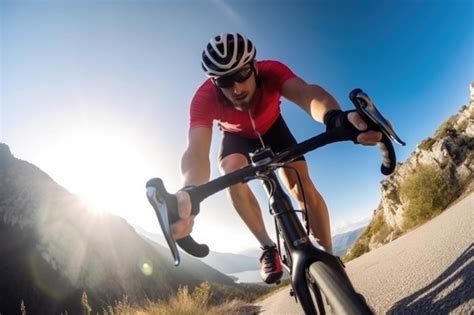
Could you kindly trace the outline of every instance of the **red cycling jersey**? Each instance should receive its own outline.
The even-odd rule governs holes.
[[[259,85],[256,91],[251,106],[251,111],[247,112],[236,110],[225,98],[217,86],[215,86],[210,79],[206,80],[199,88],[193,97],[190,108],[190,128],[201,127],[207,127],[212,128],[213,120],[217,120],[221,129],[228,132],[237,134],[249,138],[258,138],[257,132],[262,135],[266,133],[280,115],[280,104],[281,90],[285,81],[296,76],[287,66],[277,61],[267,61],[257,61]],[[255,123],[255,129],[253,128],[251,117]]]

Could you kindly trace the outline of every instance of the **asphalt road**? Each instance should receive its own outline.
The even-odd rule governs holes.
[[[474,314],[474,193],[471,194],[426,224],[388,244],[366,254],[347,264],[346,269],[356,289],[364,295],[377,314]],[[261,314],[303,314],[299,305],[290,297],[289,288],[275,294],[257,305]]]

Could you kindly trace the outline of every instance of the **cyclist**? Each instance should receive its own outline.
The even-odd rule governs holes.
[[[217,120],[222,134],[221,146],[218,160],[221,173],[226,174],[246,166],[250,162],[248,153],[260,147],[262,141],[276,153],[296,143],[280,113],[280,100],[281,96],[298,105],[317,121],[326,123],[327,127],[341,123],[352,124],[361,131],[368,127],[356,112],[342,112],[336,100],[320,86],[308,84],[296,75],[283,63],[270,60],[256,61],[256,48],[250,40],[238,33],[223,33],[211,39],[202,53],[202,67],[208,78],[197,90],[190,104],[190,123],[188,137],[188,146],[181,160],[181,166],[184,188],[176,193],[180,220],[171,226],[176,240],[191,234],[194,219],[191,215],[191,205],[186,188],[208,182],[210,175],[210,162],[209,158],[213,121]],[[275,245],[265,229],[260,208],[254,195],[247,184],[238,184],[228,188],[228,195],[235,209],[262,246],[261,267],[261,277],[267,283],[276,283],[282,276],[282,265]],[[308,208],[310,229],[319,242],[327,251],[332,253],[332,246],[328,210],[325,202],[310,178],[306,161],[302,157],[289,165],[299,173],[303,186]],[[284,184],[303,210],[304,203],[295,172],[287,169],[279,169],[280,175]],[[374,144],[381,140],[381,132],[366,131],[358,136],[358,142],[364,144]]]

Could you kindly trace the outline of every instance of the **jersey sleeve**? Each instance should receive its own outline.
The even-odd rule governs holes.
[[[290,68],[281,62],[272,60],[262,61],[262,71],[264,74],[272,84],[273,87],[280,91],[281,91],[283,85],[287,80],[297,76]]]
[[[189,128],[191,129],[197,127],[207,127],[212,128],[213,121],[215,116],[215,106],[212,95],[212,91],[204,85],[198,89],[191,101],[190,109],[189,113],[190,117]]]

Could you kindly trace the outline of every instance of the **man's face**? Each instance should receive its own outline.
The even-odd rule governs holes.
[[[249,110],[250,106],[252,100],[256,91],[256,81],[255,77],[254,68],[249,64],[245,65],[245,66],[235,73],[224,77],[219,78],[215,80],[215,84],[219,87],[226,98],[233,104],[236,109],[243,111]]]

